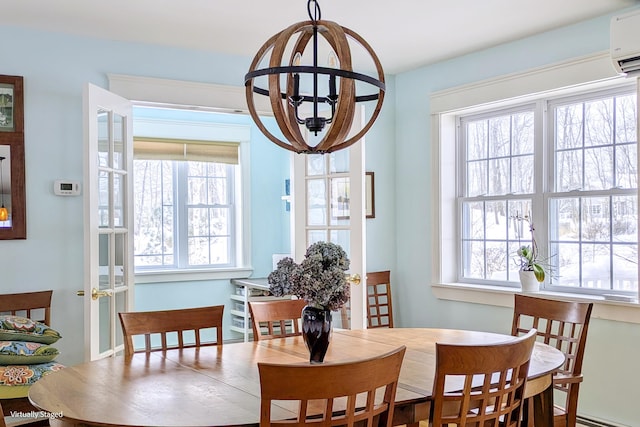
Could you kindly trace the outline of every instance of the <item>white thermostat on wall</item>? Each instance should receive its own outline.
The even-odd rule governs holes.
[[[80,194],[80,181],[64,180],[56,180],[54,184],[54,192],[56,195],[67,196],[75,196]]]

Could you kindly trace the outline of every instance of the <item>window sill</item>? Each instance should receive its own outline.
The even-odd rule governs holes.
[[[250,267],[235,268],[210,270],[181,270],[155,271],[135,272],[135,284],[153,283],[176,282],[211,280],[226,280],[249,277],[254,270]]]
[[[497,286],[475,285],[456,283],[448,283],[446,284],[432,284],[432,293],[439,299],[507,307],[513,307],[513,294],[522,292],[515,288],[506,288]],[[587,295],[540,291],[529,295],[552,299],[594,302],[592,318],[640,324],[640,304],[636,302],[625,302],[605,300],[604,297]]]

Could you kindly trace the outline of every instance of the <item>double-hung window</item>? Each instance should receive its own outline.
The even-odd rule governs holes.
[[[460,254],[458,281],[467,283],[515,285],[518,280],[517,248],[532,243],[532,235],[524,216],[532,220],[535,238],[543,261],[550,269],[545,285],[546,289],[572,292],[638,294],[637,97],[635,87],[627,87],[580,94],[569,97],[541,99],[534,102],[498,110],[483,111],[458,117],[458,206]]]

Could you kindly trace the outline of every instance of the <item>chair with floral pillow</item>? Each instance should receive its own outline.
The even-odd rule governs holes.
[[[30,386],[43,376],[65,367],[54,361],[59,352],[51,345],[61,338],[60,334],[50,327],[52,290],[33,292],[6,294],[0,294],[0,404],[6,417],[16,413],[27,414],[38,411],[29,401],[27,396]],[[48,426],[48,419],[34,418],[27,423],[31,426],[39,425]],[[21,419],[20,425],[27,424],[26,419]]]

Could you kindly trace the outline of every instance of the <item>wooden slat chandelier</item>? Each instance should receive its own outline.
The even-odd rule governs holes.
[[[363,137],[377,118],[381,109],[385,91],[384,73],[378,57],[366,41],[356,33],[331,21],[321,20],[320,8],[316,0],[308,0],[307,7],[310,20],[294,24],[273,36],[263,44],[253,59],[249,71],[245,76],[246,98],[251,117],[264,135],[280,147],[299,153],[328,153],[348,147]],[[353,71],[350,41],[359,43],[369,55],[377,71],[377,78]],[[281,139],[270,132],[259,116],[254,100],[255,95],[267,96],[274,117],[285,139]],[[368,120],[361,129],[352,129],[357,102],[378,101]],[[319,42],[320,36],[326,41],[328,66],[318,66]],[[311,65],[305,65],[302,60],[310,55],[304,51],[312,41]],[[301,77],[309,90],[308,94],[301,92]],[[368,94],[360,95],[355,92],[363,87],[368,88]],[[268,66],[257,68],[265,63],[269,53]],[[268,83],[267,87],[259,87],[259,83]],[[301,118],[306,113],[312,114]]]

